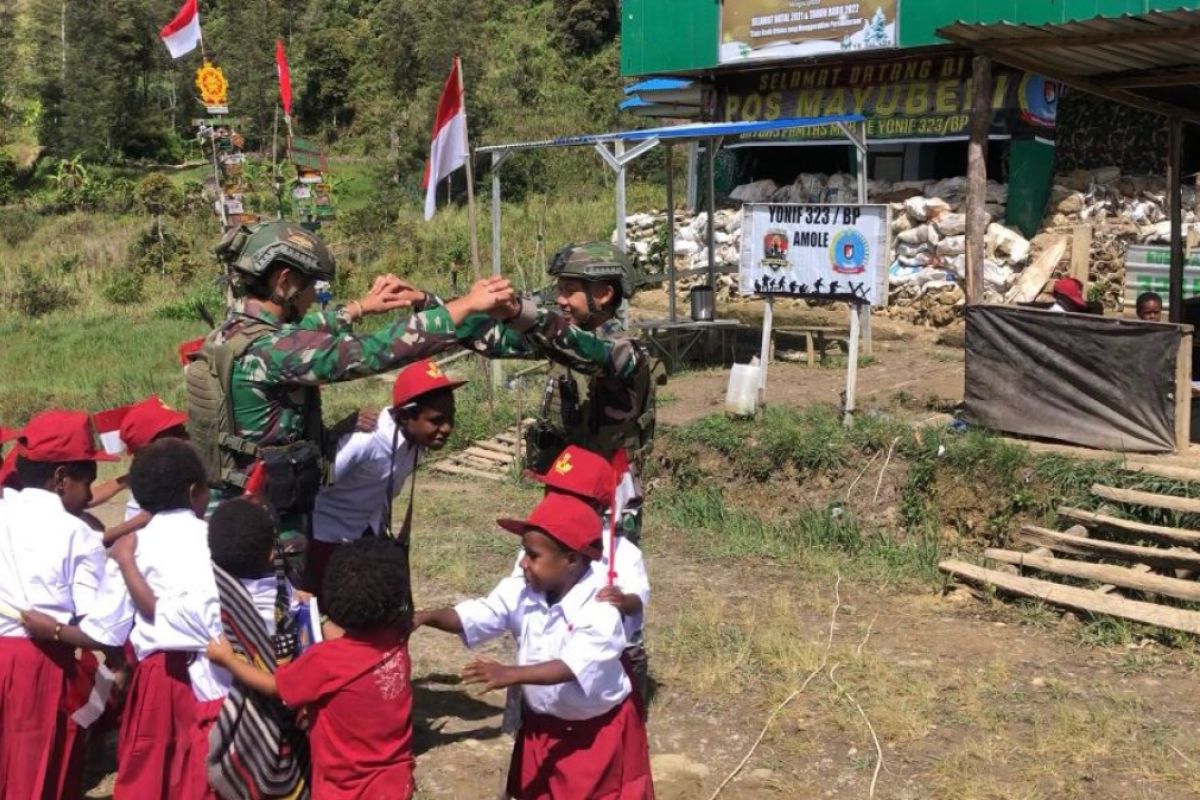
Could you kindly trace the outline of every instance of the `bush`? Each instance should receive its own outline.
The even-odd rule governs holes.
[[[5,209],[0,216],[0,238],[11,247],[15,246],[31,238],[36,231],[40,223],[40,215],[33,209],[18,206]]]
[[[5,205],[11,202],[15,198],[17,167],[15,161],[8,155],[0,152],[0,205]]]
[[[155,318],[180,321],[206,321],[205,316],[213,320],[218,320],[224,316],[224,301],[220,288],[214,283],[210,283],[194,290],[182,299],[157,308],[154,313]]]
[[[51,282],[44,273],[37,272],[26,263],[17,268],[17,287],[12,291],[9,299],[11,304],[21,312],[30,317],[38,317],[50,312],[72,306],[76,301],[74,294],[64,285]]]
[[[103,287],[103,295],[110,302],[117,305],[132,305],[142,302],[145,297],[145,283],[144,278],[141,274],[127,270],[116,273]]]
[[[183,204],[183,194],[170,180],[167,176],[161,173],[151,173],[137,182],[133,195],[139,209],[148,214],[157,216],[167,214],[175,214],[180,210]]]

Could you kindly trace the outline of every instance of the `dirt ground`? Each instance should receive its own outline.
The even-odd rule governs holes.
[[[1195,798],[1200,795],[1196,651],[1142,641],[1089,643],[1080,622],[1034,606],[1015,606],[977,600],[968,594],[842,580],[835,566],[785,566],[765,561],[712,561],[694,555],[655,507],[650,494],[645,540],[652,590],[647,629],[653,690],[649,727],[657,796],[663,800],[705,800],[743,763],[720,798],[893,798],[898,800]],[[420,799],[494,798],[505,773],[512,741],[499,731],[503,693],[480,695],[460,686],[456,675],[470,657],[455,638],[422,629],[411,642]],[[425,474],[419,486],[413,576],[419,606],[441,605],[486,592],[510,567],[517,543],[492,523],[499,516],[528,511],[539,492],[515,483],[486,486]],[[875,360],[860,370],[860,409],[928,419],[962,399],[962,350],[940,346],[933,331],[876,329]],[[678,374],[663,391],[662,425],[679,425],[719,409],[725,392],[725,369]],[[783,364],[771,366],[768,395],[771,403],[836,402],[844,381],[844,369]],[[512,658],[512,646],[504,641],[486,649],[499,658]],[[110,778],[99,782],[90,797],[106,797]]]

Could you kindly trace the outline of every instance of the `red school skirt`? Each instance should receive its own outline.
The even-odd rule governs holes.
[[[0,637],[0,798],[60,798],[64,793],[78,729],[64,707],[69,683],[75,673],[74,649],[60,643],[35,642],[24,637]]]
[[[221,701],[202,703],[195,698],[187,671],[188,661],[192,654],[187,652],[155,652],[136,665],[130,686],[122,719],[118,745],[118,773],[114,791],[115,800],[169,800],[216,797],[208,786],[204,763],[207,753],[207,727],[202,735],[200,729],[214,720]]]
[[[519,800],[653,800],[654,794],[650,767],[646,729],[631,695],[607,713],[589,720],[573,721],[536,713],[525,706],[510,766],[507,785],[508,795]]]

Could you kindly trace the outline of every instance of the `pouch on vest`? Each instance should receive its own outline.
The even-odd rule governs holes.
[[[307,441],[299,441],[283,447],[262,447],[259,451],[267,477],[266,496],[273,507],[279,515],[291,514],[307,514],[313,510],[317,493],[322,485],[323,461],[319,447]]]

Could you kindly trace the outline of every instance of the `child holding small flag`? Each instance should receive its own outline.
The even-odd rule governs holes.
[[[94,646],[71,621],[87,613],[95,595],[104,557],[100,537],[77,516],[88,504],[97,461],[113,460],[96,446],[94,430],[86,413],[71,411],[46,411],[37,415],[20,431],[10,467],[22,490],[6,490],[0,503],[0,798],[52,798],[64,795],[78,728],[69,715],[71,703],[67,695],[76,671],[75,648]]]
[[[518,663],[514,667],[479,657],[462,670],[465,682],[482,684],[488,690],[520,685],[524,702],[521,726],[514,748],[507,785],[509,795],[520,800],[575,800],[579,798],[608,797],[636,800],[653,798],[646,731],[633,699],[630,682],[619,661],[626,640],[619,611],[598,597],[606,582],[594,563],[601,557],[601,519],[590,504],[567,493],[551,492],[539,503],[527,520],[498,520],[502,528],[521,536],[525,552],[522,562],[523,579],[507,577],[485,598],[463,602],[454,607],[418,612],[413,623],[460,635],[470,648],[509,632],[518,639]]]

